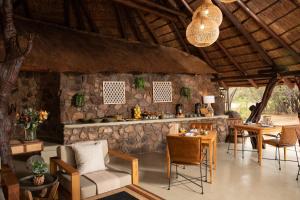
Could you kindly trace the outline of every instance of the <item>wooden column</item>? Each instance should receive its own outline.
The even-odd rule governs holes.
[[[1,25],[2,27],[4,41],[5,55],[4,62],[0,64],[0,148],[2,163],[10,165],[8,166],[13,167],[11,155],[11,149],[9,145],[9,140],[13,124],[12,121],[15,116],[14,114],[10,115],[8,111],[8,101],[12,90],[15,84],[21,67],[25,57],[30,51],[32,47],[33,38],[31,34],[28,38],[28,44],[25,49],[21,49],[19,43],[16,30],[14,25],[13,16],[13,11],[12,0],[3,0],[2,11],[3,16]]]
[[[274,87],[275,87],[278,80],[277,74],[276,76],[275,74],[269,81],[265,89],[261,102],[258,103],[252,108],[251,113],[247,120],[247,122],[251,122],[256,123],[260,121],[261,115],[267,104],[272,94]],[[254,148],[256,148],[257,144],[256,144],[257,142],[255,138],[251,138],[252,146]]]

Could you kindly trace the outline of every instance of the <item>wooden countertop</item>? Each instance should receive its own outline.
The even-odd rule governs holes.
[[[88,123],[68,124],[64,124],[64,128],[66,129],[71,128],[93,127],[105,126],[109,126],[128,125],[140,124],[159,123],[170,123],[175,122],[194,121],[207,120],[222,119],[226,119],[229,117],[226,115],[217,115],[219,116],[209,117],[202,117],[182,118],[173,118],[167,119],[147,120],[140,120],[128,121],[112,122],[92,123]]]

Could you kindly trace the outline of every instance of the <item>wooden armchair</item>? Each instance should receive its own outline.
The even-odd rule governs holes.
[[[6,166],[2,166],[1,173],[1,187],[3,191],[4,195],[7,200],[19,200],[19,185],[18,180],[14,173],[12,172],[10,168]]]
[[[60,195],[63,195],[65,198],[74,200],[85,199],[97,195],[97,189],[95,184],[79,173],[74,164],[74,158],[70,158],[74,155],[70,146],[61,146],[62,148],[60,151],[65,147],[66,153],[57,151],[59,157],[55,157],[50,159],[50,170],[51,174],[59,176],[60,184],[61,185],[60,190]],[[129,174],[119,171],[115,172],[120,176],[121,181],[120,181],[123,185],[119,187],[121,187],[130,184],[134,184],[138,185],[139,181],[138,163],[138,159],[127,154],[118,151],[106,149],[105,151],[107,155],[106,159],[106,163],[108,163],[107,159],[109,160],[108,156],[111,157],[115,157],[131,162],[131,179],[130,183],[128,181],[124,181],[124,176],[130,176]],[[105,140],[100,140],[105,142],[107,148],[107,141]],[[68,158],[63,154],[67,153],[69,157]],[[121,177],[120,173],[126,174]],[[115,173],[113,172],[107,172],[110,173]],[[116,189],[115,187],[111,189]]]

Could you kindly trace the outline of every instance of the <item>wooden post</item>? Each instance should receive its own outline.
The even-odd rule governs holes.
[[[260,121],[261,115],[267,104],[272,94],[274,87],[275,87],[278,80],[277,74],[276,76],[275,74],[269,81],[265,89],[261,102],[257,103],[256,104],[253,110],[251,110],[251,113],[248,119],[247,118],[247,122],[251,122],[256,123]],[[255,138],[251,138],[252,147],[255,148],[256,148],[257,144],[256,144],[257,142]]]
[[[21,49],[19,43],[16,30],[14,25],[13,16],[13,11],[12,0],[3,0],[2,9],[2,23],[1,23],[4,39],[5,57],[3,63],[0,63],[0,149],[1,158],[4,164],[8,164],[12,169],[13,167],[11,153],[11,149],[9,144],[9,140],[13,124],[12,121],[15,116],[13,115],[9,115],[8,108],[8,101],[11,94],[12,89],[15,84],[21,67],[25,57],[30,51],[32,47],[32,43],[33,39],[32,35],[29,36],[28,43],[26,49]]]

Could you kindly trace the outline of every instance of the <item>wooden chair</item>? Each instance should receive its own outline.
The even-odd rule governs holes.
[[[204,130],[213,130],[213,123],[191,123],[190,128],[194,129],[193,128],[201,130],[201,129]]]
[[[1,173],[1,187],[3,191],[5,199],[10,200],[19,200],[20,198],[19,194],[20,196],[19,190],[20,192],[18,180],[14,173],[12,171],[8,166],[2,166]]]
[[[234,125],[241,124],[243,124],[243,120],[239,118],[231,118],[227,119],[229,134],[227,139],[228,145],[227,150],[227,154],[228,154],[230,150],[234,150],[230,148],[231,142],[231,138],[235,137],[234,136]],[[256,137],[256,135],[254,135],[246,134],[245,131],[238,131],[238,133],[237,137],[242,139],[242,150],[238,150],[238,151],[242,151],[242,159],[244,159],[244,152],[247,151],[253,152],[257,152],[258,151],[252,150],[246,150],[245,147],[245,143],[248,137],[249,138]]]
[[[58,147],[58,157],[52,158],[50,160],[50,172],[54,175],[58,175],[60,183],[60,195],[67,199],[76,200],[89,198],[97,195],[97,187],[94,182],[93,182],[84,176],[81,176],[76,168],[75,155],[73,151],[71,146],[66,145]],[[138,185],[139,181],[138,166],[138,159],[131,156],[130,155],[113,150],[108,149],[107,140],[101,140],[97,141],[80,142],[80,144],[94,143],[98,142],[102,142],[103,151],[105,155],[105,163],[109,164],[109,157],[115,157],[131,162],[131,175],[125,172],[119,171],[121,170],[112,169],[108,166],[107,170],[99,171],[101,177],[105,177],[105,183],[108,188],[110,181],[114,182],[118,181],[121,187],[132,184]],[[116,188],[112,188],[111,190],[118,189]],[[128,176],[130,176],[128,181]],[[119,180],[114,179],[119,178]]]
[[[176,177],[177,179],[178,175],[198,186],[201,187],[201,194],[203,194],[203,182],[202,169],[202,165],[204,158],[203,154],[204,155],[202,151],[201,138],[197,137],[190,137],[170,136],[171,135],[167,136],[167,144],[170,157],[170,173],[168,190],[170,190],[171,184],[171,180],[172,164],[175,164],[176,168]],[[179,173],[178,174],[177,165],[198,165],[200,169],[200,178],[191,179]],[[200,180],[200,184],[199,184],[192,180]]]
[[[282,131],[282,132],[277,135],[266,135],[274,138],[272,139],[266,139],[263,141],[265,145],[266,144],[276,147],[275,160],[277,160],[277,154],[278,156],[279,170],[281,170],[281,165],[280,160],[281,162],[280,154],[280,150],[281,148],[294,147],[298,165],[299,167],[299,161],[298,157],[296,144],[297,142],[297,136],[296,132],[297,126],[293,126],[295,125],[291,126],[283,126]],[[286,161],[288,160],[283,160]]]

